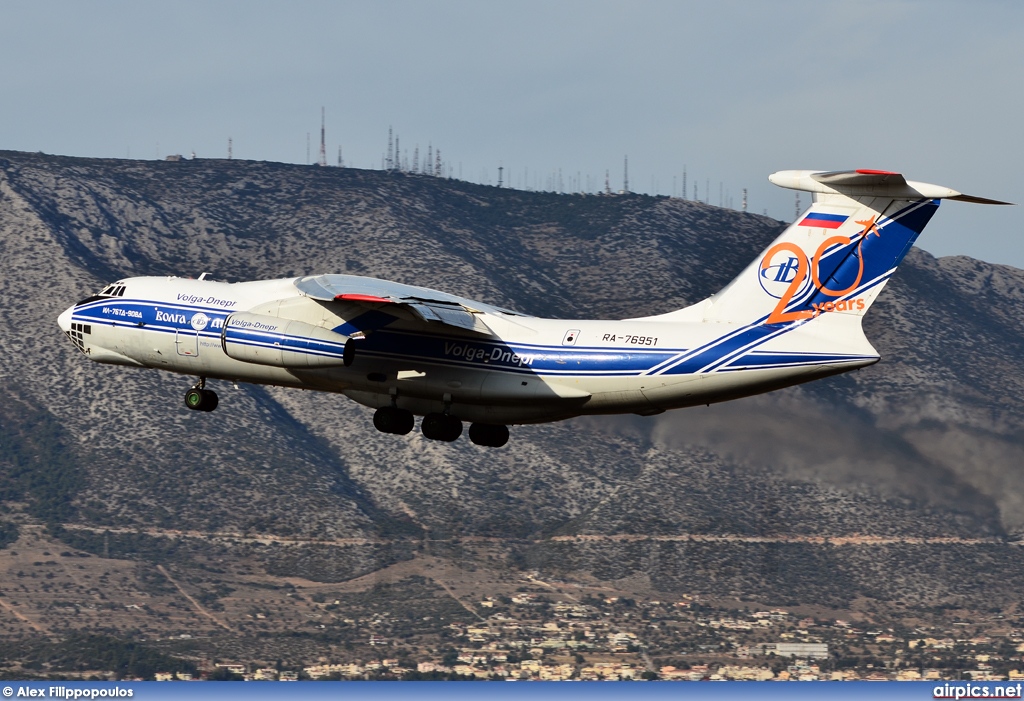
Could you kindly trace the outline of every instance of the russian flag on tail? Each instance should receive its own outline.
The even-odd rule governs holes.
[[[799,222],[799,226],[807,226],[819,228],[836,229],[840,227],[849,217],[848,215],[832,214],[817,212],[810,212]]]

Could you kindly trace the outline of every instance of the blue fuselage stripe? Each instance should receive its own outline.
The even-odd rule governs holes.
[[[762,319],[754,324],[735,330],[695,349],[614,347],[560,346],[436,335],[406,331],[378,329],[355,343],[357,355],[390,360],[410,360],[461,368],[558,376],[635,376],[655,374],[679,375],[742,367],[773,367],[830,362],[850,362],[863,360],[865,356],[802,353],[761,355],[752,349],[771,338],[791,330],[798,325],[765,326]],[[234,310],[120,298],[111,298],[90,303],[74,309],[74,321],[141,329],[166,334],[195,334],[200,337],[220,340],[226,319]],[[322,357],[343,357],[345,344],[305,337],[230,326],[227,341],[247,346],[272,348]],[[193,318],[201,312],[206,318],[198,331],[193,325]]]

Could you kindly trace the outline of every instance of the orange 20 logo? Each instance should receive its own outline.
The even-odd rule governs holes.
[[[869,234],[880,235],[876,222],[876,218],[855,222],[864,226],[858,246],[858,270],[854,282],[844,289],[834,290],[825,286],[820,278],[820,261],[825,252],[835,245],[848,245],[853,241],[850,237],[839,235],[830,237],[821,242],[810,261],[799,246],[791,242],[780,242],[767,251],[760,264],[759,281],[767,293],[780,299],[766,320],[766,324],[778,324],[812,318],[825,311],[864,309],[864,300],[850,300],[845,304],[841,301],[837,303],[828,302],[814,305],[812,310],[784,311],[792,299],[805,290],[808,277],[819,292],[831,297],[840,297],[850,294],[860,286],[863,277],[864,267],[862,248],[865,240]]]

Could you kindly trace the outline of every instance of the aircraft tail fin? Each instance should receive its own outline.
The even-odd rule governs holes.
[[[946,187],[908,181],[898,173],[877,170],[835,171],[783,171],[772,174],[768,180],[780,186],[814,193],[814,203],[730,284],[704,303],[704,319],[770,326],[804,322],[826,313],[841,313],[859,322],[935,212],[942,198],[986,204],[1009,204],[966,195]]]

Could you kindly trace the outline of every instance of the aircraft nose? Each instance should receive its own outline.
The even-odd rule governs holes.
[[[73,311],[74,307],[70,307],[58,316],[57,322],[61,330],[66,333],[70,332],[71,328]]]

